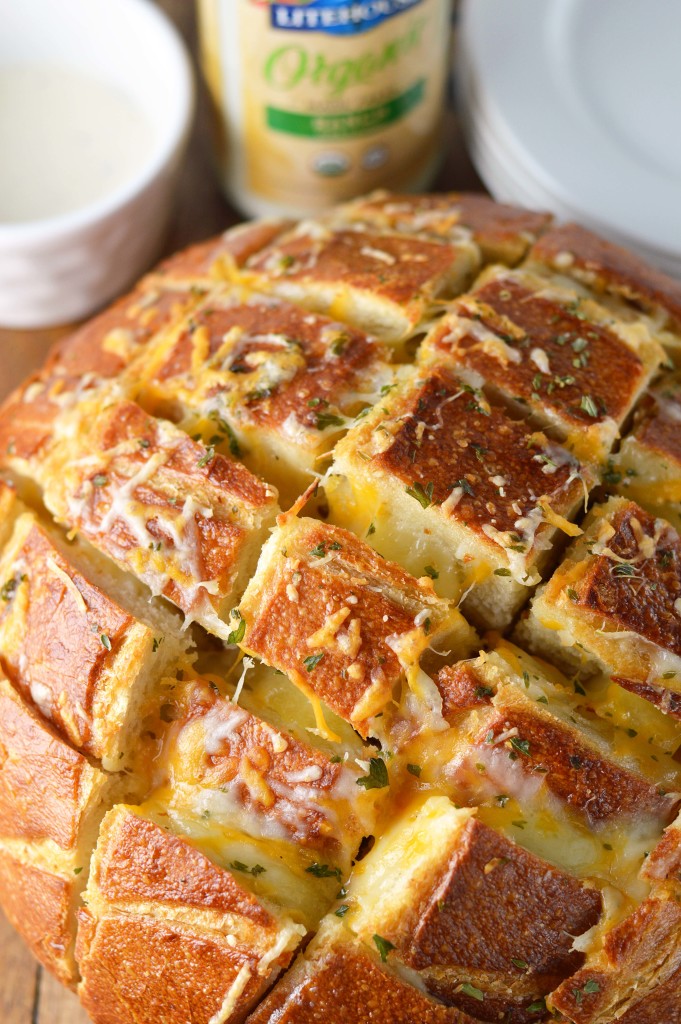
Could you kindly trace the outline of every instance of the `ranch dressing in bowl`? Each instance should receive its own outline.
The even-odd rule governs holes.
[[[84,207],[105,197],[130,181],[149,158],[155,143],[152,124],[129,97],[115,86],[78,71],[51,65],[18,64],[0,67],[0,223],[19,223],[56,217]]]

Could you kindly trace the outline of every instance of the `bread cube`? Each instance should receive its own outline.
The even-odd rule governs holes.
[[[403,699],[402,712],[409,713],[408,705],[414,701],[414,720],[420,712],[423,727],[445,728],[440,697],[427,670],[438,662],[438,648],[453,652],[470,649],[476,637],[453,604],[435,596],[430,579],[416,580],[398,566],[382,559],[365,543],[347,531],[290,514],[279,518],[278,526],[263,549],[255,576],[250,582],[239,607],[242,649],[283,672],[317,704],[321,700],[363,736],[385,734],[395,722],[392,698]],[[320,708],[318,727],[328,733]]]
[[[676,364],[681,352],[681,283],[627,250],[574,223],[557,226],[542,236],[533,246],[528,256],[528,265],[543,271],[547,268],[569,277],[586,286],[594,293],[603,296],[612,303],[613,309],[629,314],[633,320],[645,320],[653,333]]]
[[[221,297],[213,296],[171,330],[160,336],[129,371],[130,387],[145,407],[177,421],[192,435],[199,433],[206,442],[243,460],[250,469],[275,484],[287,503],[291,503],[320,472],[320,457],[329,451],[351,417],[378,397],[380,388],[392,379],[383,348],[360,331],[308,312],[272,297],[248,295],[235,289]]]
[[[519,262],[539,235],[551,225],[552,214],[534,212],[518,207],[495,202],[486,195],[475,193],[456,193],[413,195],[401,195],[380,190],[344,205],[338,212],[338,218],[362,223],[382,229],[455,242],[470,236],[480,249],[483,261],[513,265]]]
[[[342,1020],[346,1024],[423,1024],[475,1024],[473,1018],[452,1007],[446,1007],[412,984],[393,967],[388,956],[381,957],[376,949],[359,942],[333,917],[329,917],[305,952],[248,1019],[246,1024],[317,1024],[322,1021]]]
[[[586,842],[590,835],[599,834],[593,848],[597,859],[603,859],[601,847],[608,831],[617,839],[619,830],[635,825],[638,841],[629,843],[632,856],[639,857],[641,845],[650,848],[678,808],[681,788],[681,770],[672,753],[648,742],[651,738],[612,723],[606,709],[600,716],[597,702],[570,692],[565,679],[562,686],[548,680],[535,660],[502,641],[498,651],[486,652],[473,661],[442,669],[436,678],[454,735],[453,742],[420,753],[421,779],[447,791],[460,803],[494,805],[497,793],[515,800],[524,818],[540,817],[544,811],[565,820]],[[603,863],[604,873],[612,873],[613,865]]]
[[[4,676],[0,676],[0,906],[38,959],[65,984],[74,985],[79,975],[74,957],[75,913],[87,877],[90,858],[101,817],[127,784],[94,768],[83,755],[75,751],[40,715],[23,700]]]
[[[60,522],[78,531],[99,550],[144,582],[156,596],[161,594],[182,609],[188,621],[194,620],[229,642],[230,630],[225,621],[229,609],[236,603],[255,564],[262,543],[278,509],[274,490],[250,473],[245,467],[194,441],[171,423],[153,418],[135,404],[102,391],[63,418],[52,450],[38,468],[46,506]]]
[[[234,226],[219,235],[190,246],[163,260],[151,273],[165,284],[178,285],[186,289],[195,288],[197,284],[206,290],[212,288],[229,279],[234,269],[243,266],[246,260],[274,241],[280,235],[293,227],[294,221],[282,218],[272,218],[245,222]]]
[[[409,373],[335,448],[333,463],[324,481],[332,520],[354,529],[387,557],[394,558],[415,575],[431,575],[440,593],[456,597],[466,594],[462,609],[481,627],[499,629],[507,626],[547,567],[551,548],[562,530],[573,536],[580,529],[568,520],[577,515],[594,480],[593,471],[544,434],[509,416],[504,407],[492,402],[465,375],[458,376],[443,365]]]
[[[11,393],[0,408],[0,463],[20,477],[34,478],[36,462],[49,450],[58,418],[94,388],[100,380],[116,377],[161,328],[198,303],[203,291],[168,287],[151,276],[146,278],[129,294],[53,346],[45,366]]]
[[[655,703],[670,715],[681,716],[681,538],[665,520],[655,518],[634,503],[622,498],[613,498],[606,504],[594,508],[585,524],[585,530],[547,584],[536,595],[528,618],[522,622],[518,635],[532,647],[571,670],[586,672],[606,671],[614,681]]]
[[[601,894],[528,852],[478,820],[470,809],[457,809],[444,797],[434,796],[408,808],[377,841],[370,853],[357,865],[344,901],[350,907],[342,920],[368,946],[379,937],[393,958],[417,973],[420,983],[433,995],[483,1020],[497,1020],[508,1014],[512,1019],[531,1020],[544,1008],[543,997],[582,964],[584,957],[573,949],[573,941],[597,923],[601,913]]]
[[[609,466],[605,481],[622,495],[635,501],[654,515],[664,517],[677,530],[681,529],[681,444],[679,440],[679,423],[681,419],[681,383],[674,375],[661,378],[658,384],[647,393],[636,410],[633,429],[623,440],[618,452]]]
[[[681,909],[677,884],[676,892],[662,891],[643,901],[635,911],[604,934],[601,948],[592,952],[583,968],[566,980],[551,996],[550,1005],[576,1024],[600,1024],[616,1019],[619,1024],[676,1024],[681,1006]]]
[[[165,711],[174,720],[166,735],[164,752],[157,760],[157,771],[163,769],[171,814],[186,808],[209,819],[214,825],[240,829],[249,834],[287,841],[315,855],[328,878],[346,876],[363,837],[374,832],[377,800],[388,790],[363,790],[357,782],[366,775],[366,749],[351,760],[316,748],[251,712],[235,700],[220,695],[207,683],[199,679],[176,691]],[[247,663],[242,678],[244,684],[249,675]]]
[[[252,288],[271,292],[313,311],[325,314],[354,326],[399,349],[412,337],[424,320],[436,310],[439,304],[464,290],[479,265],[478,247],[463,238],[452,244],[369,229],[360,224],[340,225],[302,221],[298,226],[247,260],[236,278]]]
[[[449,315],[437,323],[423,343],[418,357],[422,364],[450,360],[481,376],[485,383],[512,403],[522,414],[558,431],[567,448],[583,460],[599,462],[608,454],[625,420],[664,358],[664,352],[642,323],[631,324],[621,320],[559,279],[548,279],[528,271],[492,267],[481,276],[473,290],[455,302]]]
[[[70,408],[95,388],[95,379],[88,376],[83,380],[42,371],[33,375],[10,394],[0,408],[0,470],[8,474],[19,487],[22,496],[34,503],[40,503],[40,491],[35,482],[40,465],[52,446],[56,424],[65,410]]]
[[[94,1024],[136,1024],[142,1017],[174,1024],[242,1021],[247,1011],[290,960],[306,929],[292,920],[280,907],[259,898],[244,881],[250,875],[233,873],[216,861],[213,851],[196,840],[190,842],[131,807],[119,804],[104,818],[79,921],[77,954],[82,974],[79,995]]]
[[[173,668],[188,646],[189,636],[181,636],[181,619],[158,602],[150,603],[141,586],[135,588],[86,545],[66,542],[57,532],[43,527],[33,513],[27,512],[18,519],[12,537],[0,555],[0,661],[15,686],[81,751],[101,761],[107,770],[118,771],[130,767],[135,759],[140,728],[145,714],[154,706],[154,684]],[[112,600],[104,588],[119,594],[119,601]]]
[[[0,408],[0,462],[18,475],[30,478],[35,460],[49,448],[56,420],[65,409],[75,404],[102,380],[116,377],[133,361],[159,332],[180,320],[210,292],[223,292],[232,266],[239,265],[291,225],[288,221],[263,221],[237,226],[221,236],[185,249],[162,263],[127,295],[53,346],[43,369],[15,390]]]

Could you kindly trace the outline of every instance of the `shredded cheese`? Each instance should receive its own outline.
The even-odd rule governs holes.
[[[88,611],[88,607],[80,591],[73,580],[64,570],[60,568],[52,558],[46,558],[46,566],[57,576],[71,594],[74,599],[77,606],[82,613],[86,615]]]
[[[541,497],[538,503],[542,510],[545,520],[551,525],[561,530],[571,537],[577,537],[583,533],[581,528],[553,510],[547,497]]]

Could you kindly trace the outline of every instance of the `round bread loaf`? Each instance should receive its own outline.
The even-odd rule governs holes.
[[[681,352],[681,285],[585,230],[473,195],[397,196],[379,192],[309,222],[253,222],[179,254],[145,277],[133,292],[56,346],[43,368],[0,409],[0,898],[4,911],[45,966],[78,992],[94,1024],[461,1024],[563,1020],[578,1024],[679,1024],[681,1017],[681,673],[681,390],[673,367]]]

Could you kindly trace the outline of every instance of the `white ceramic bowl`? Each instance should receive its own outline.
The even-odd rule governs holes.
[[[193,112],[194,88],[190,63],[183,44],[173,26],[150,0],[0,0],[0,66],[27,64],[57,66],[98,79],[123,91],[154,127],[153,145],[134,176],[118,189],[76,211],[39,221],[0,224],[0,327],[36,328],[82,319],[122,291],[146,270],[159,254]]]

